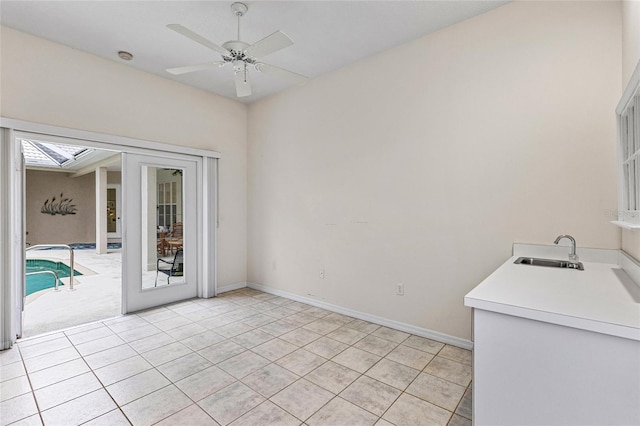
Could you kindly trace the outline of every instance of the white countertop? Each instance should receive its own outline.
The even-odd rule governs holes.
[[[470,307],[607,334],[640,341],[640,288],[618,264],[609,263],[583,262],[585,271],[514,264],[518,256],[513,256],[493,273],[465,296],[465,305]]]

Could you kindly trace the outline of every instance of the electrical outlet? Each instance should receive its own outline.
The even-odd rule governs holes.
[[[402,283],[398,283],[396,286],[396,295],[404,295],[404,284]]]
[[[321,269],[319,275],[320,279],[324,279],[325,277],[325,270],[323,269]]]

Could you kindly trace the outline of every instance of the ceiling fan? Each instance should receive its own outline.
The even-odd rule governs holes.
[[[220,46],[179,24],[168,24],[168,28],[222,55],[222,61],[166,69],[166,71],[175,75],[222,67],[228,63],[232,64],[235,77],[236,92],[238,97],[251,96],[251,87],[248,76],[248,67],[253,66],[256,71],[277,77],[292,83],[299,84],[306,82],[307,77],[288,70],[264,63],[257,59],[289,46],[294,43],[287,35],[280,31],[275,32],[253,44],[249,44],[240,40],[240,19],[248,12],[248,7],[244,3],[236,2],[230,6],[238,21],[237,40],[227,41]]]

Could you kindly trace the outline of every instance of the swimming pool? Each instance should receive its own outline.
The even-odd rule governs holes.
[[[26,272],[51,271],[56,272],[59,278],[70,277],[70,268],[62,262],[43,259],[26,259]],[[41,274],[43,275],[26,276],[26,295],[42,290],[55,287],[55,280],[53,276],[48,274]],[[74,276],[79,276],[83,274],[74,269]],[[63,285],[61,281],[60,285]]]

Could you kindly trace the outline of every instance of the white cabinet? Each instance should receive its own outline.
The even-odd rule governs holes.
[[[474,309],[474,369],[473,416],[475,425],[640,425],[640,341],[478,309]]]

